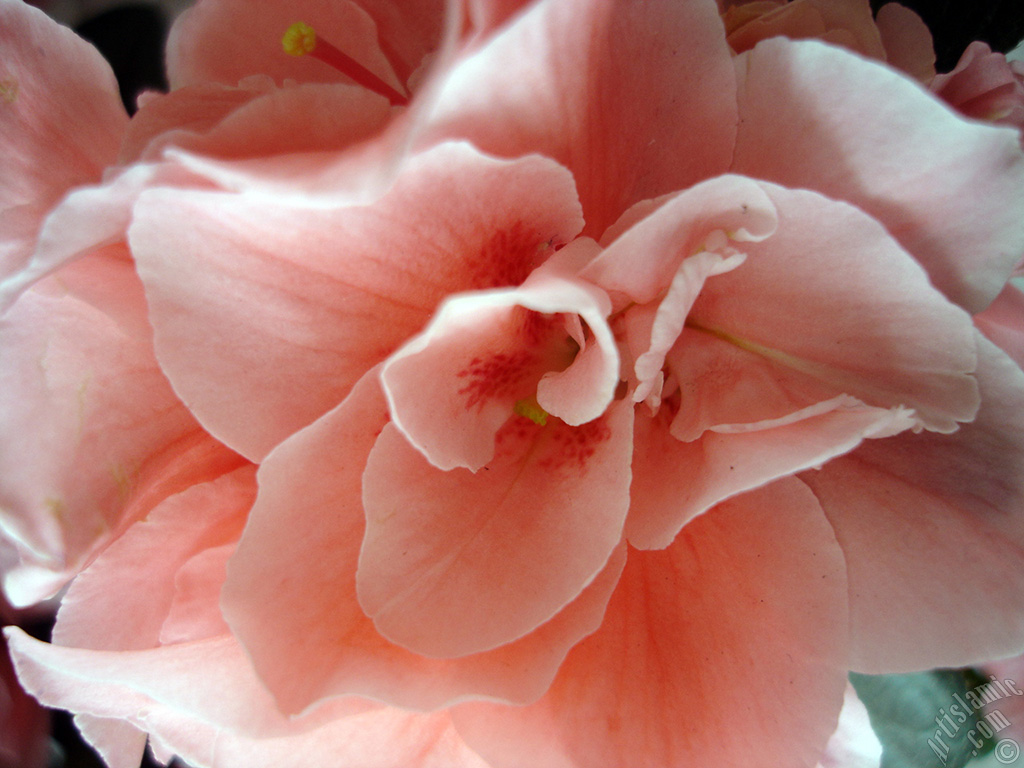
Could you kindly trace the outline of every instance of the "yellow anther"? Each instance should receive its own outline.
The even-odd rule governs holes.
[[[311,53],[316,47],[317,40],[315,30],[309,25],[303,22],[296,22],[287,29],[282,39],[282,46],[285,52],[292,56],[300,56]]]
[[[515,414],[526,418],[541,426],[545,426],[547,422],[548,414],[538,403],[535,397],[531,397],[517,401],[514,406],[513,410]]]

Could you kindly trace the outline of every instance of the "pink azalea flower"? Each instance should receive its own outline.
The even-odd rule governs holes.
[[[147,740],[159,760],[177,754],[193,765],[522,766],[830,765],[850,671],[905,671],[1011,655],[1023,647],[1024,381],[1007,281],[1024,248],[1024,160],[1015,131],[963,120],[898,71],[817,41],[768,40],[734,56],[715,2],[543,0],[532,4],[473,2],[468,19],[482,28],[436,69],[428,100],[397,154],[386,125],[355,143],[300,132],[292,155],[278,134],[264,145],[256,113],[232,112],[240,155],[176,138],[161,156],[161,174],[133,192],[126,243],[71,264],[22,296],[10,312],[10,378],[59,371],[67,381],[47,422],[90,475],[70,484],[86,503],[109,466],[71,429],[83,371],[124,372],[103,355],[126,355],[162,386],[119,379],[99,388],[112,402],[85,425],[103,439],[172,431],[140,416],[172,414],[218,461],[190,460],[147,493],[67,590],[51,646],[7,631],[21,680],[43,702],[73,710],[84,733],[114,768],[136,765]],[[195,81],[243,77],[223,23],[212,24],[192,63]],[[34,366],[53,338],[27,317],[63,317],[71,351],[51,365]],[[141,155],[165,135],[159,110],[136,117]],[[14,426],[39,444],[17,467],[47,460],[45,430],[23,414]],[[237,2],[206,0],[192,19],[246,19]],[[347,119],[350,105],[308,102],[317,118]],[[387,175],[367,171],[366,157],[391,157]],[[92,327],[125,329],[134,349]],[[387,125],[409,118],[389,106]],[[163,101],[176,126],[174,94]]]

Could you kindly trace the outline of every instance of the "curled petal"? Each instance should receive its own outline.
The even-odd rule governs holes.
[[[494,434],[510,417],[517,402],[536,396],[540,408],[574,426],[599,418],[611,401],[618,381],[618,358],[612,334],[605,321],[607,298],[590,286],[540,272],[518,290],[473,293],[451,299],[443,305],[429,327],[390,358],[381,372],[395,426],[437,467],[444,470],[462,466],[476,472],[494,456]],[[592,334],[591,342],[573,339],[568,329],[569,317],[584,319]]]

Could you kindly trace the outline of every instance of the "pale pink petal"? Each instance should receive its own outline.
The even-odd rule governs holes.
[[[737,58],[741,120],[732,170],[795,188],[808,188],[854,204],[878,220],[924,266],[933,282],[947,297],[974,313],[984,308],[1001,289],[1024,248],[1024,161],[1017,132],[962,120],[912,82],[892,70],[816,42],[775,39]]]
[[[730,501],[690,524],[668,551],[632,553],[601,629],[571,651],[549,693],[535,705],[516,709],[479,703],[462,704],[453,711],[458,732],[495,768],[543,765],[547,768],[703,765],[736,765],[771,768],[813,766],[835,727],[846,683],[846,585],[842,553],[813,496],[797,481],[787,480]]]
[[[52,208],[73,187],[98,182],[105,167],[113,163],[128,119],[120,100],[117,84],[107,63],[93,47],[34,8],[18,0],[0,1],[0,45],[5,53],[0,68],[0,143],[5,148],[0,157],[0,311],[7,309],[17,292],[46,272],[23,273],[32,260],[41,226]]]
[[[348,82],[348,78],[330,66],[309,56],[289,56],[282,48],[282,36],[292,24],[300,21],[312,25],[319,37],[335,46],[397,89],[403,89],[381,47],[376,23],[359,4],[345,0],[300,0],[262,5],[257,14],[245,0],[206,0],[195,5],[180,16],[173,27],[167,46],[168,73],[172,88],[213,82],[233,86],[247,76],[261,74],[271,77],[279,84],[288,79],[300,82]],[[437,2],[438,11],[444,6]]]
[[[363,89],[341,84],[289,84],[284,87],[265,89],[260,82],[252,84],[255,90],[216,88],[211,83],[173,92],[136,116],[129,138],[135,145],[124,149],[139,152],[146,159],[159,159],[166,149],[198,155],[209,160],[232,161],[262,160],[273,156],[310,153],[336,153],[379,137],[388,122],[391,112],[386,99]],[[156,124],[134,127],[141,120]],[[390,147],[397,156],[398,147]]]
[[[737,176],[722,176],[702,182],[687,190],[655,202],[646,201],[631,208],[608,232],[622,230],[614,240],[604,241],[607,249],[582,271],[581,276],[594,282],[610,292],[625,294],[632,302],[647,303],[664,294],[684,259],[710,248],[709,238],[751,242],[763,240],[775,231],[777,219],[773,203],[756,182]]]
[[[848,684],[845,692],[843,705],[836,730],[829,739],[825,752],[818,764],[818,768],[880,768],[883,751],[882,746],[872,728],[867,709],[858,697],[852,685]]]
[[[768,239],[743,245],[748,257],[741,267],[708,280],[687,319],[687,331],[706,335],[745,351],[745,365],[783,370],[783,383],[764,392],[788,387],[786,381],[807,380],[809,388],[830,387],[833,396],[845,393],[878,408],[915,408],[917,422],[929,429],[948,432],[973,417],[978,405],[977,387],[970,374],[976,362],[971,318],[940,295],[917,263],[907,255],[883,227],[856,208],[809,191],[798,191],[762,184],[780,214],[778,230]],[[684,337],[674,351],[673,370],[686,396],[688,381],[704,382],[696,392],[717,401],[706,415],[708,427],[779,417],[786,413],[763,413],[761,399],[735,397],[721,388],[709,388],[716,373],[717,359],[711,355],[691,360]],[[727,404],[741,409],[731,415]]]
[[[269,79],[254,77],[246,80],[238,87],[212,83],[182,87],[165,94],[158,94],[151,98],[141,99],[139,109],[129,124],[121,145],[119,158],[122,163],[136,162],[143,158],[159,159],[163,144],[180,141],[179,137],[202,135],[213,129],[228,116],[249,102],[274,90],[276,86]],[[153,142],[157,139],[161,140],[158,145]]]
[[[537,699],[546,689],[569,648],[598,627],[623,563],[624,545],[615,552],[603,572],[563,612],[521,640],[484,653],[451,660],[425,658],[394,645],[381,637],[356,601],[355,576],[365,517],[360,501],[362,469],[377,432],[386,420],[386,406],[374,373],[360,383],[344,404],[278,447],[267,458],[260,469],[260,494],[231,567],[223,598],[224,612],[280,707],[287,713],[298,713],[325,697],[348,694],[364,695],[405,707],[435,708],[472,695],[523,703]],[[299,488],[306,503],[293,503]]]
[[[635,359],[634,371],[638,385],[633,394],[634,402],[641,402],[653,393],[660,397],[660,380],[667,355],[677,341],[684,328],[687,317],[707,279],[739,267],[745,259],[744,254],[737,254],[724,258],[716,253],[704,251],[684,260],[673,278],[666,294],[651,321],[646,350]],[[643,345],[632,341],[630,345],[642,349]]]
[[[630,514],[626,524],[626,535],[631,545],[643,549],[659,549],[670,545],[679,531],[694,517],[723,500],[801,470],[816,467],[856,447],[863,439],[889,436],[910,427],[913,422],[908,413],[868,407],[849,397],[839,397],[754,430],[729,435],[710,431],[692,442],[682,442],[671,435],[667,409],[651,417],[638,412],[635,431]]]
[[[123,719],[142,730],[150,730],[149,717],[155,715],[158,723],[161,709],[166,708],[198,722],[252,737],[284,736],[329,720],[329,712],[321,711],[295,725],[277,711],[271,698],[253,674],[246,654],[230,634],[195,642],[137,650],[96,650],[68,647],[34,640],[15,627],[5,629],[21,682],[34,695],[46,704],[97,717]],[[344,708],[335,716],[371,709],[367,703],[354,700],[336,705]]]
[[[495,433],[511,417],[517,402],[535,397],[543,410],[574,426],[599,418],[611,401],[618,383],[618,357],[613,337],[604,319],[610,307],[605,296],[590,286],[539,271],[517,290],[468,293],[444,303],[428,328],[389,359],[381,373],[395,426],[433,465],[443,470],[465,467],[475,472],[493,458]],[[592,334],[591,343],[572,338],[567,326],[570,317],[585,320]]]
[[[1002,123],[1024,130],[1024,78],[1017,74],[1002,53],[993,52],[985,42],[975,41],[968,46],[954,70],[946,74],[937,76],[930,84],[930,89],[965,115],[982,120]]]
[[[244,467],[206,483],[199,483],[170,496],[157,505],[144,520],[136,523],[110,545],[98,559],[74,581],[63,600],[53,637],[54,643],[82,649],[119,651],[152,648],[161,644],[160,634],[180,592],[176,579],[197,555],[237,541],[255,495],[255,475],[253,467]],[[220,586],[216,584],[213,591],[214,603]]]
[[[240,648],[230,638],[132,653],[100,652],[61,648],[34,641],[16,629],[8,628],[21,678],[33,694],[49,705],[90,713],[94,717],[117,718],[149,733],[154,752],[166,758],[178,753],[186,763],[224,768],[247,768],[262,761],[278,765],[299,764],[316,768],[336,768],[342,759],[346,768],[390,768],[412,766],[419,768],[488,768],[456,735],[447,712],[423,715],[366,704],[332,703],[307,716],[292,721],[277,713],[267,693],[256,680]]]
[[[147,734],[131,724],[119,719],[98,717],[81,714],[74,717],[74,722],[83,738],[94,748],[109,768],[138,768],[142,762],[145,753],[147,742]]]
[[[1024,292],[1010,282],[985,312],[975,316],[974,322],[990,341],[996,344],[1013,359],[1019,366],[1024,367]]]
[[[101,547],[177,483],[186,484],[238,465],[240,459],[206,436],[171,390],[153,355],[142,290],[124,247],[113,247],[72,264],[23,295],[0,323],[0,339],[6,352],[0,359],[0,380],[5,393],[0,410],[0,432],[21,437],[6,444],[0,455],[0,504],[4,530],[22,545],[25,566],[51,572],[54,589]],[[38,578],[20,582],[18,568],[6,576],[9,598],[23,604],[48,596],[29,592],[34,580],[38,588],[47,588]]]
[[[35,202],[56,200],[72,187],[98,180],[103,169],[115,159],[118,145],[128,119],[121,103],[115,78],[103,57],[89,44],[36,9],[20,0],[0,0],[0,44],[5,52],[0,70],[0,140],[5,148],[0,158],[0,209]]]
[[[123,242],[131,219],[132,207],[141,191],[149,185],[182,183],[188,178],[179,168],[138,165],[112,176],[101,184],[77,188],[45,212],[35,223],[34,230],[26,233],[17,250],[3,256],[17,260],[17,269],[0,282],[0,312],[9,307],[25,288],[63,265],[96,249]],[[23,210],[19,208],[10,212],[17,214]]]
[[[545,426],[514,416],[498,434],[495,459],[475,474],[461,468],[444,473],[429,464],[391,424],[385,427],[370,455],[364,477],[363,494],[367,523],[357,578],[359,601],[384,637],[426,656],[453,657],[487,650],[516,639],[537,628],[573,600],[603,567],[619,541],[628,505],[629,465],[632,448],[632,403],[618,401],[602,418],[574,428],[553,420]]]
[[[536,3],[482,49],[450,72],[439,99],[432,135],[466,137],[487,152],[509,157],[537,151],[562,163],[573,172],[583,204],[588,234],[596,238],[633,203],[690,186],[725,170],[732,152],[736,120],[734,76],[717,9],[709,3],[660,0],[655,2],[562,0]]]
[[[235,548],[235,541],[229,543],[204,549],[186,562],[174,576],[174,596],[168,614],[160,630],[160,645],[167,645],[212,637],[226,634],[230,631],[221,613],[219,602],[220,589],[225,580],[227,563]]]
[[[873,441],[803,477],[820,499],[845,553],[849,572],[853,669],[870,673],[908,671],[940,666],[957,667],[1018,652],[1024,640],[1024,579],[1020,565],[1024,556],[1024,410],[1024,373],[988,341],[981,338],[978,374],[983,404],[976,420],[951,435],[909,433],[883,441]]]
[[[464,144],[445,144],[413,159],[390,192],[373,205],[324,209],[288,208],[271,199],[179,190],[153,190],[141,196],[129,237],[147,293],[159,360],[179,393],[209,431],[243,454],[255,458],[341,401],[356,380],[425,325],[438,303],[452,292],[519,284],[545,255],[545,247],[571,240],[582,224],[570,175],[555,163],[536,157],[510,161],[490,160]]]
[[[935,55],[932,36],[927,26],[918,14],[897,2],[890,2],[879,8],[875,20],[884,47],[887,62],[923,83],[928,84],[935,75]]]

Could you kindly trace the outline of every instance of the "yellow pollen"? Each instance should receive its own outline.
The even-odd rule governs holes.
[[[516,402],[513,409],[514,413],[529,419],[538,425],[545,426],[547,422],[548,413],[539,405],[535,397],[531,397],[522,399]]]
[[[300,56],[311,53],[316,47],[317,38],[315,30],[309,25],[303,22],[296,22],[287,29],[282,39],[282,46],[285,52],[292,56]]]

